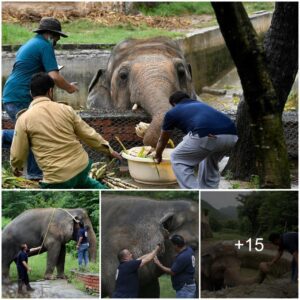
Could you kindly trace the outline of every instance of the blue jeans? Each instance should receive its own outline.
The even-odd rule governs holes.
[[[79,246],[78,253],[78,263],[80,268],[82,264],[82,263],[83,259],[84,261],[85,266],[87,266],[89,262],[89,258],[88,253],[89,243],[84,243],[86,244],[82,244]]]
[[[291,277],[292,282],[297,283],[298,277],[298,265],[295,259],[293,258],[291,266],[291,272],[292,270]]]
[[[40,169],[37,164],[34,156],[31,150],[32,149],[30,149],[27,161],[27,173],[26,178],[29,179],[42,179],[43,177],[42,171]],[[29,103],[15,102],[10,102],[12,103],[8,103],[4,104],[4,109],[15,124],[16,121],[16,116],[19,111],[23,109],[28,108]],[[9,129],[11,130],[3,130],[2,137],[2,144],[4,148],[10,148],[11,146],[14,133],[14,130]]]
[[[196,298],[196,285],[195,283],[193,284],[188,284],[190,285],[185,284],[181,289],[176,291],[176,298]]]

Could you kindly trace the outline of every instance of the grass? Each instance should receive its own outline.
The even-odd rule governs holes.
[[[160,290],[160,298],[175,298],[176,296],[176,294],[171,284],[171,280],[170,276],[166,275],[164,275],[159,278]]]
[[[246,236],[242,236],[238,231],[226,229],[226,230],[221,231],[217,232],[213,232],[213,238],[208,239],[212,241],[235,240],[241,240],[250,238]]]
[[[69,23],[62,24],[64,32],[69,33],[69,38],[60,38],[59,44],[69,43],[74,44],[104,43],[113,44],[127,38],[147,38],[157,36],[177,37],[183,35],[178,33],[172,32],[165,30],[148,27],[145,25],[138,26],[126,25],[120,25],[113,27],[105,27],[91,21],[82,19],[80,20],[76,20]],[[13,45],[22,44],[34,36],[32,29],[36,28],[38,24],[27,24],[25,25],[2,23],[2,44],[9,44]]]
[[[34,256],[29,258],[28,263],[29,261],[29,265],[32,269],[31,273],[29,275],[30,281],[40,280],[40,279],[44,278],[45,271],[46,269],[46,265],[47,253],[42,253],[44,254]],[[65,263],[65,273],[68,277],[72,277],[71,276],[70,270],[74,269],[78,269],[78,264],[77,259],[68,253],[67,252]],[[11,264],[10,271],[10,278],[14,281],[18,280],[17,279],[17,274],[16,265],[14,262]],[[99,273],[99,262],[95,262],[97,263],[90,263],[89,268],[89,270],[95,272],[95,273]],[[81,286],[77,285],[77,281],[72,279],[72,283],[76,288],[81,289]]]
[[[69,43],[77,44],[98,43],[104,43],[113,44],[127,38],[147,38],[155,36],[166,36],[174,38],[182,35],[181,33],[177,33],[166,30],[149,27],[143,24],[136,26],[130,24],[126,24],[115,26],[103,26],[91,20],[85,19],[79,19],[69,22],[62,23],[63,30],[70,35],[67,39],[62,38],[59,42],[60,44]],[[150,8],[140,3],[138,9],[145,15],[168,17],[166,16],[194,15],[200,15],[207,14],[215,16],[210,2],[171,2],[162,4]],[[38,23],[21,24],[23,25],[2,22],[2,44],[10,44],[12,45],[23,44],[33,36],[32,30],[38,27]],[[261,10],[273,11],[274,7],[274,2],[244,2],[247,12],[250,13]],[[211,22],[205,25],[210,27]],[[214,17],[212,23],[216,22]]]

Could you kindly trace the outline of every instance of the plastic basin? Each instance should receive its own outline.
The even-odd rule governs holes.
[[[128,150],[128,154],[122,151],[122,157],[127,159],[130,176],[136,181],[142,183],[152,185],[161,185],[172,184],[177,183],[177,181],[172,168],[170,159],[170,155],[173,149],[166,148],[163,153],[163,158],[160,164],[155,163],[152,158],[143,158],[135,156],[141,151],[142,147],[135,147]],[[149,151],[150,147],[144,147],[146,152]]]

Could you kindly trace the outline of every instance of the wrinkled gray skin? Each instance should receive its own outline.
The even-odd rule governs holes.
[[[201,289],[213,291],[222,289],[226,287],[232,287],[240,285],[244,285],[258,283],[262,283],[267,275],[259,270],[257,276],[246,278],[241,277],[240,270],[241,266],[241,262],[237,255],[236,249],[233,245],[229,245],[218,243],[207,248],[201,251]]]
[[[101,245],[102,249],[101,266],[102,273],[101,278],[102,282],[101,287],[102,293],[102,297],[110,296],[111,297],[115,287],[115,274],[119,263],[117,257],[118,252],[125,247],[133,253],[135,259],[153,250],[159,242],[162,244],[162,250],[158,256],[163,265],[170,267],[176,254],[172,245],[168,238],[174,234],[179,234],[183,236],[188,244],[194,248],[198,249],[199,237],[198,232],[199,224],[198,203],[190,201],[159,201],[136,197],[122,196],[103,195],[101,200],[102,202],[102,241]],[[158,278],[164,273],[152,262],[139,269],[139,278],[140,284],[139,293],[139,297],[144,298],[159,298],[160,292]],[[198,283],[198,250],[195,251],[196,265],[197,265],[195,275]]]
[[[20,250],[20,245],[25,243],[31,248],[41,246],[45,235],[46,237],[43,247],[40,253],[47,252],[47,266],[45,274],[45,278],[50,279],[56,266],[57,270],[57,277],[64,277],[64,268],[66,249],[65,244],[71,240],[76,238],[75,222],[73,221],[72,217],[62,210],[56,209],[52,218],[53,208],[29,209],[18,216],[3,229],[2,236],[2,273],[3,283],[9,283],[9,271],[10,265]],[[88,234],[90,246],[89,251],[90,257],[92,261],[96,260],[97,243],[95,234],[90,220],[85,210],[80,208],[75,209],[67,209],[68,212],[79,220],[83,220],[84,224],[89,226]],[[46,234],[50,219],[51,221],[47,235]],[[36,251],[33,255],[39,254]]]
[[[144,40],[127,39],[121,42],[114,47],[108,62],[106,70],[99,70],[90,83],[87,104],[88,108],[107,109],[131,109],[134,104],[137,104],[152,116],[152,120],[151,125],[146,134],[143,141],[145,145],[155,146],[159,136],[164,115],[172,107],[169,103],[169,98],[171,94],[178,90],[184,91],[194,99],[197,99],[192,82],[191,67],[186,61],[182,52],[177,43],[177,42],[165,37],[158,37]]]

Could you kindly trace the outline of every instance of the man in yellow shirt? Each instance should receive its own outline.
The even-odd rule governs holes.
[[[27,110],[19,115],[15,127],[15,132],[11,149],[10,160],[13,171],[16,176],[22,175],[22,171],[25,161],[27,160],[29,148],[31,147],[37,162],[43,173],[43,180],[40,184],[42,188],[55,188],[59,189],[78,188],[88,188],[97,189],[106,187],[88,176],[91,166],[88,155],[79,140],[80,140],[95,150],[116,158],[121,159],[120,155],[112,149],[107,141],[91,127],[80,118],[70,106],[53,101],[53,89],[55,84],[52,78],[46,73],[38,73],[32,76],[31,87],[31,93],[33,100]]]

